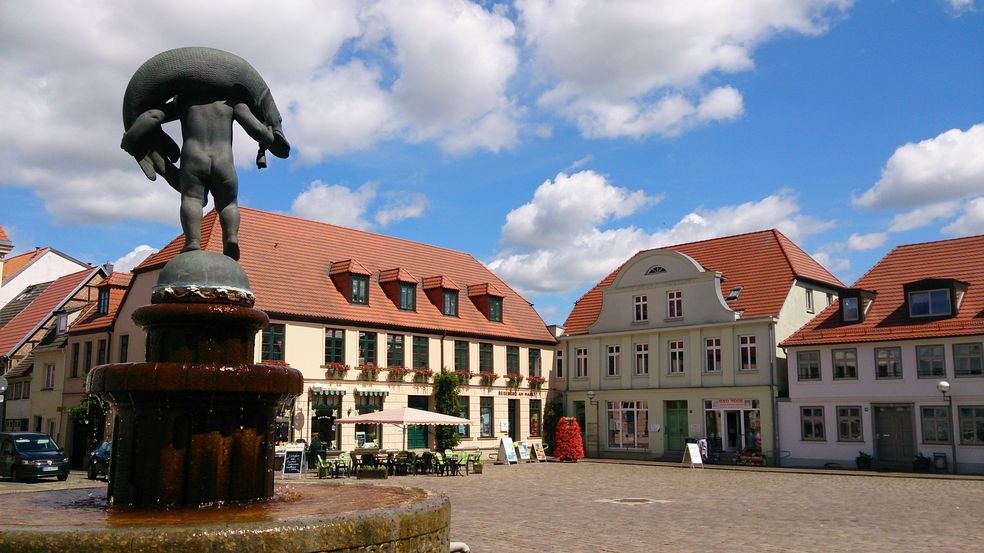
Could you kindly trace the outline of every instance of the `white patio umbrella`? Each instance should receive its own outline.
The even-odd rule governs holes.
[[[453,426],[472,423],[469,419],[407,407],[402,407],[381,410],[350,417],[335,419],[335,424],[389,424],[406,426],[407,425],[426,425],[430,426],[441,425],[449,425]],[[404,449],[406,449],[406,432],[404,427]]]

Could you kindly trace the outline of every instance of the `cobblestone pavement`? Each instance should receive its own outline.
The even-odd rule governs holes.
[[[551,463],[502,466],[486,464],[484,474],[461,477],[426,475],[399,477],[362,483],[417,486],[448,494],[452,508],[452,540],[467,542],[474,552],[714,552],[840,552],[864,550],[874,552],[984,552],[984,478],[960,479],[874,476],[845,473],[692,469],[665,465],[582,462],[574,464]],[[105,487],[105,483],[87,481],[81,473],[73,473],[67,482],[16,483],[0,480],[0,493],[71,487]],[[320,480],[309,474],[298,480],[287,480],[286,485],[349,485],[357,480]]]

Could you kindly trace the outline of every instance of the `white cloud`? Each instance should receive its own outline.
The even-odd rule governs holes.
[[[946,0],[948,11],[952,16],[958,17],[966,13],[975,11],[974,0]]]
[[[539,102],[575,122],[584,134],[595,137],[675,135],[699,123],[732,119],[743,114],[741,93],[727,85],[706,91],[712,76],[750,70],[755,66],[751,56],[757,46],[779,33],[790,32],[812,35],[824,33],[829,17],[846,9],[851,0],[733,0],[711,4],[681,0],[665,2],[627,1],[614,9],[610,3],[593,1],[578,2],[521,0],[516,3],[527,43],[533,48],[537,72],[546,75],[549,87]]]
[[[948,219],[954,217],[959,210],[960,202],[956,201],[948,201],[929,205],[924,207],[920,207],[904,213],[894,215],[888,231],[895,232],[902,232],[926,226],[939,219]]]
[[[984,191],[984,134],[984,122],[973,126],[967,130],[953,129],[921,142],[905,144],[897,149],[885,164],[879,181],[869,189],[852,200],[855,205],[878,209],[912,209],[951,200],[959,200],[979,195]]]
[[[634,226],[607,228],[611,223],[632,215],[657,201],[641,190],[633,191],[611,185],[603,176],[589,170],[571,175],[562,174],[538,186],[532,201],[509,212],[500,237],[504,249],[489,263],[490,268],[526,294],[559,292],[593,284],[639,250],[776,227],[795,240],[826,230],[832,223],[801,215],[796,199],[785,190],[756,201],[708,209],[701,206],[683,217],[672,227],[651,232]]]
[[[949,235],[958,236],[967,236],[980,234],[984,234],[984,197],[978,197],[967,202],[961,215],[950,224],[943,228],[943,232]]]
[[[851,265],[849,259],[845,257],[834,257],[829,252],[823,251],[819,251],[812,254],[811,255],[816,261],[833,273],[842,273],[848,271]]]
[[[291,213],[300,217],[358,229],[370,229],[377,226],[384,227],[402,220],[422,216],[428,203],[424,194],[400,192],[384,194],[385,200],[373,215],[368,214],[376,207],[379,192],[377,183],[366,183],[355,189],[339,184],[329,185],[317,180],[311,183],[307,189],[296,197],[292,204]]]
[[[128,272],[138,265],[151,255],[159,250],[145,244],[136,246],[133,250],[112,262],[115,272]]]
[[[884,244],[888,237],[888,234],[883,232],[874,232],[872,233],[864,234],[852,233],[849,237],[847,243],[847,248],[852,251],[864,251],[876,248]]]

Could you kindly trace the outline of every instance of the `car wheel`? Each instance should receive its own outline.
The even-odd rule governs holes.
[[[87,471],[87,478],[90,480],[95,480],[97,476],[95,464],[91,463],[90,464]]]
[[[67,472],[66,474],[58,475],[57,478],[58,481],[66,481],[68,477],[68,476]]]

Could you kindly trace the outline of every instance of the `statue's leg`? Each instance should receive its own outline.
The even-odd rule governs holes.
[[[226,171],[222,171],[222,181],[212,185],[212,192],[215,203],[215,208],[219,215],[223,238],[223,253],[227,256],[238,261],[240,254],[238,242],[238,231],[240,223],[240,216],[237,203],[238,181],[234,168],[230,165]]]
[[[185,239],[185,243],[182,252],[192,251],[201,249],[201,231],[202,209],[205,202],[205,189],[199,177],[190,171],[181,170],[179,177],[181,188],[181,195],[180,219]]]

